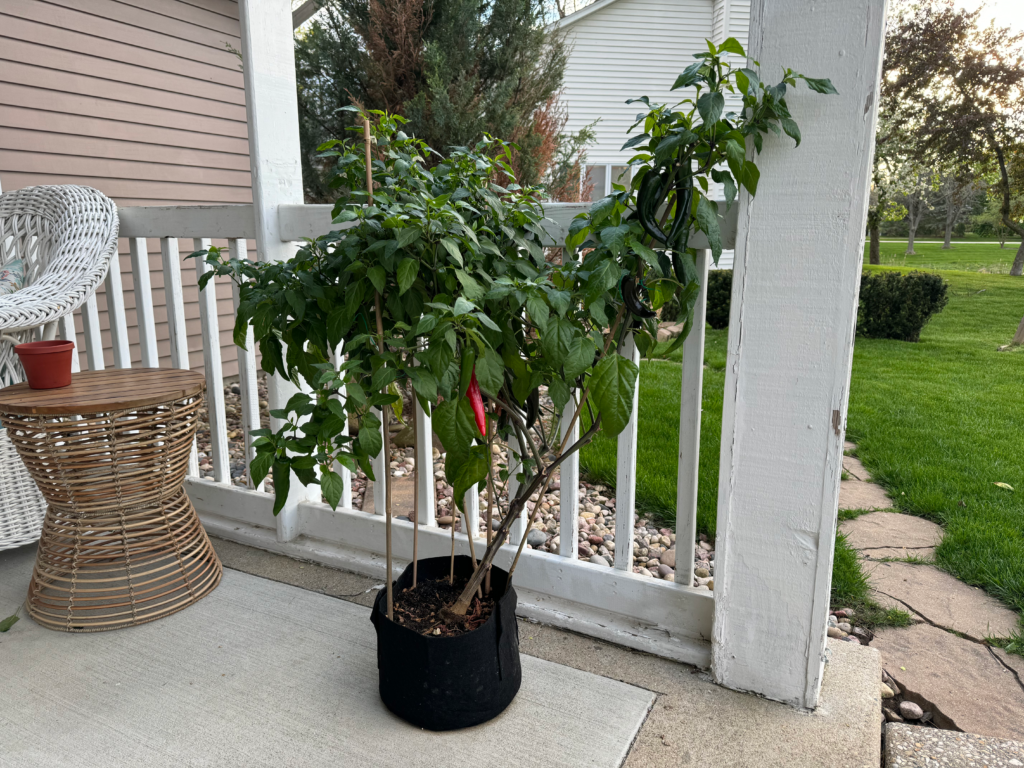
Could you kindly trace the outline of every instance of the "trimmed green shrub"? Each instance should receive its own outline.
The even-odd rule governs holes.
[[[865,337],[884,338],[915,342],[919,340],[920,332],[933,314],[941,310],[947,304],[947,285],[940,275],[932,273],[914,272],[904,275],[898,272],[870,272],[862,274],[857,326],[857,333]]]
[[[733,270],[713,270],[708,272],[706,317],[706,323],[716,330],[728,327],[731,302],[732,278]]]
[[[732,270],[712,270],[708,273],[707,296],[707,305],[705,317],[706,323],[715,329],[728,327],[730,306],[732,279]],[[680,305],[674,297],[664,305],[661,311],[661,319],[665,322],[674,322],[684,319],[680,314]]]

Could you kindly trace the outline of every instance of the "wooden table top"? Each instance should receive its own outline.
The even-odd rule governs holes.
[[[0,412],[23,415],[45,415],[68,414],[83,415],[141,408],[197,395],[205,390],[205,377],[201,374],[186,370],[167,368],[132,368],[73,373],[71,386],[56,389],[32,390],[26,382],[0,389]]]

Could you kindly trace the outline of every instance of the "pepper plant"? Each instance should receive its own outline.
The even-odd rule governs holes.
[[[687,333],[698,288],[693,251],[686,246],[691,225],[705,232],[717,260],[721,247],[715,204],[709,198],[709,179],[723,185],[728,206],[741,186],[755,193],[758,169],[747,157],[748,139],[759,152],[763,133],[783,131],[800,140],[785,103],[786,88],[801,78],[819,92],[833,92],[831,84],[786,71],[779,85],[765,86],[752,69],[732,70],[721,54],[743,52],[732,38],[703,54],[677,79],[676,87],[696,87],[697,94],[672,108],[649,105],[636,121],[645,131],[625,144],[638,150],[630,163],[638,169],[630,188],[620,186],[572,223],[561,265],[544,258],[544,218],[538,189],[496,184],[497,178],[513,179],[510,144],[487,137],[473,148],[454,148],[444,157],[404,132],[402,117],[373,111],[373,143],[357,137],[325,143],[319,151],[336,168],[332,183],[341,193],[332,213],[338,229],[303,244],[293,259],[275,264],[225,259],[217,248],[195,253],[214,267],[200,280],[203,289],[214,275],[228,275],[240,285],[234,341],[243,346],[250,324],[261,350],[263,370],[308,386],[271,414],[285,423],[279,430],[254,430],[256,455],[249,470],[255,483],[273,471],[276,514],[284,505],[292,471],[302,484],[320,483],[326,501],[336,509],[343,491],[337,463],[375,479],[371,461],[385,447],[378,412],[400,414],[399,387],[411,386],[446,451],[444,472],[460,510],[467,490],[490,476],[492,436],[515,437],[522,450],[519,487],[484,554],[450,614],[463,617],[509,531],[533,494],[543,495],[559,465],[603,428],[616,435],[629,420],[639,370],[619,352],[631,332],[643,354],[651,350],[656,334],[653,309],[678,292],[688,312]],[[587,427],[577,441],[545,449],[532,427],[539,390],[545,387],[556,409],[575,422],[584,414]],[[724,92],[743,93],[744,114],[723,114]],[[354,435],[343,429],[352,417],[361,425]]]

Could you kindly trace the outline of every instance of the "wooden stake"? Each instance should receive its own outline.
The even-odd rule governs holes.
[[[412,588],[416,589],[418,574],[418,530],[420,525],[418,495],[418,477],[420,470],[418,459],[414,458],[413,490],[414,494],[414,501],[413,520],[414,524],[413,535],[413,573]],[[416,414],[417,402],[415,388],[409,387],[412,394],[412,416],[414,435],[414,454],[419,440],[418,420]]]
[[[486,533],[486,544],[489,549],[492,539],[492,534],[493,508],[495,499],[495,495],[493,473],[493,443],[492,439],[491,422],[487,421],[487,445],[489,462],[488,466],[487,489],[487,510]],[[485,578],[485,586],[484,590],[486,594],[490,594],[491,588],[491,574],[489,566]]]
[[[389,620],[393,620],[393,581],[391,484],[390,461],[389,406],[383,406],[381,410],[382,422],[384,459],[383,463],[385,490],[386,545],[386,573],[387,615]],[[371,131],[369,119],[364,117],[364,136],[367,192],[368,196],[367,204],[372,206],[373,196],[373,186],[371,158]],[[375,308],[379,353],[384,354],[384,338],[381,296],[379,291],[375,291]]]

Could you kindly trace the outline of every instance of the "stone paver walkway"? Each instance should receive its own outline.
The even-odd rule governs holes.
[[[839,524],[849,544],[860,553],[875,602],[908,611],[915,623],[909,628],[878,629],[870,645],[881,651],[883,668],[903,691],[903,698],[920,704],[925,711],[933,711],[936,724],[992,737],[1024,740],[1024,659],[985,644],[986,638],[1010,637],[1019,628],[1018,615],[982,590],[966,584],[929,563],[942,539],[942,528],[931,521],[893,511],[872,511]],[[844,456],[844,468],[849,476],[840,486],[853,488],[840,493],[840,510],[889,509],[893,506],[881,487],[871,482],[871,475],[855,457]],[[846,451],[851,454],[857,447],[847,442]]]

